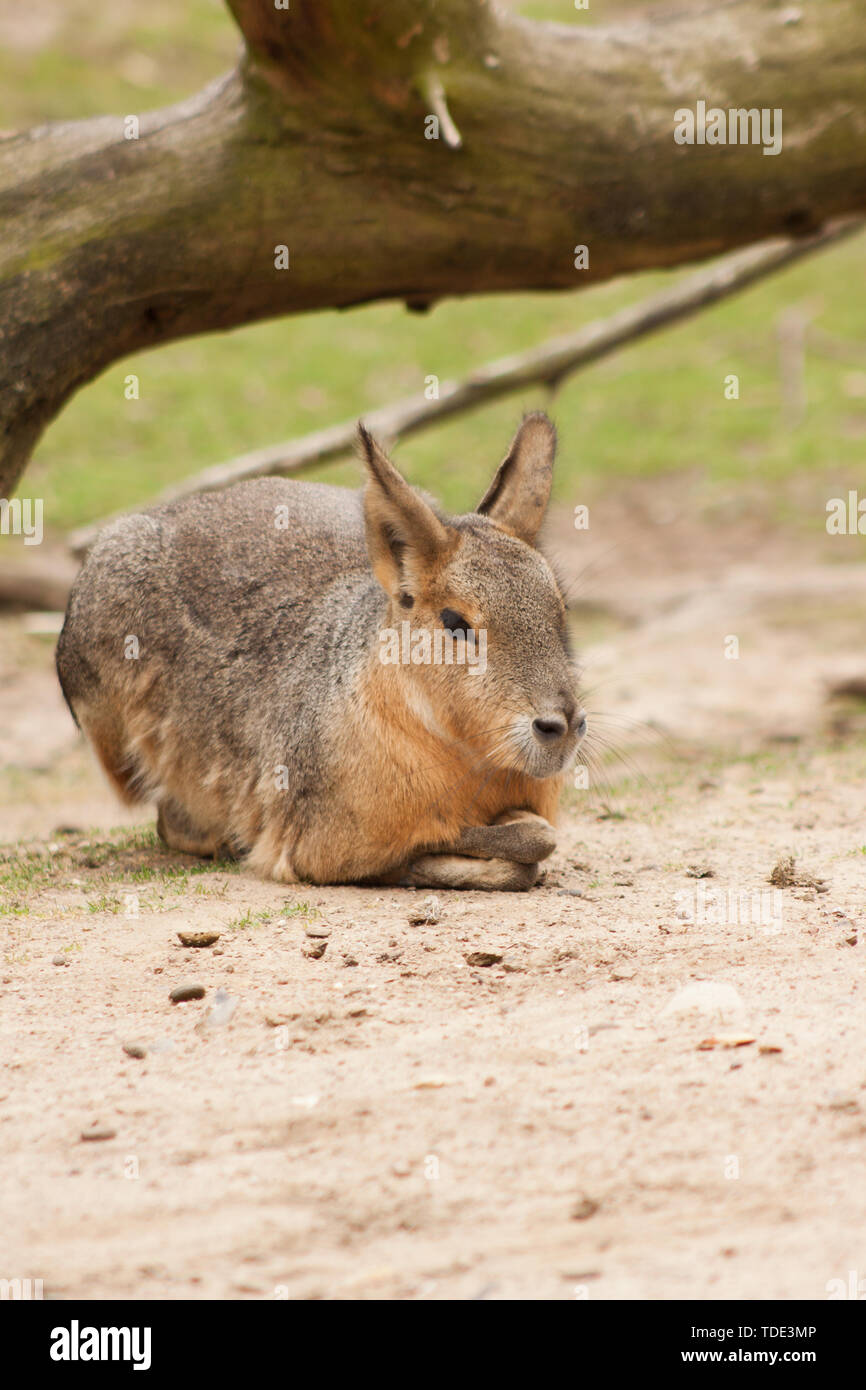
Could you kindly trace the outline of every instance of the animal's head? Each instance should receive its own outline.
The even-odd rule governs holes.
[[[373,572],[389,599],[379,660],[400,665],[407,697],[428,728],[461,743],[464,752],[480,755],[490,764],[541,779],[561,773],[571,759],[586,728],[568,641],[566,608],[553,572],[535,545],[549,498],[556,443],[555,428],[544,414],[527,415],[479,506],[467,516],[447,517],[406,482],[364,427],[359,427],[360,444],[369,474],[364,500],[367,546]]]

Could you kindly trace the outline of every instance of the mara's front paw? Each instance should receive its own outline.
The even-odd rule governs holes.
[[[528,811],[515,810],[502,813],[493,825],[470,827],[464,830],[454,848],[455,853],[481,858],[510,860],[517,864],[530,865],[546,859],[555,849],[556,841],[554,829],[543,817]]]

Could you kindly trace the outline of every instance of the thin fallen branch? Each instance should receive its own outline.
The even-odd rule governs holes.
[[[0,611],[65,610],[69,589],[75,577],[75,567],[70,558],[62,551],[57,554],[9,560],[0,559]]]
[[[812,237],[776,239],[717,260],[710,268],[605,319],[595,321],[572,333],[548,340],[539,347],[486,364],[463,379],[440,383],[438,399],[429,400],[421,393],[363,414],[368,428],[389,443],[442,420],[530,386],[542,384],[554,390],[569,375],[625,345],[689,317],[708,306],[741,291],[810,254],[856,233],[865,225],[860,217],[837,220]],[[345,456],[353,450],[356,422],[355,418],[278,445],[262,448],[196,474],[159,494],[158,502],[170,501],[197,492],[216,490],[242,480],[271,475],[289,475]],[[73,553],[81,557],[110,517],[73,532],[68,543]]]

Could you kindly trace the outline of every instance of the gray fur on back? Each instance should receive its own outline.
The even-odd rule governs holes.
[[[329,486],[270,478],[241,483],[221,492],[196,495],[113,523],[95,541],[73,591],[57,652],[58,671],[70,707],[116,697],[133,664],[123,651],[128,636],[139,643],[134,674],[154,672],[158,683],[149,698],[155,721],[168,721],[197,752],[197,763],[211,769],[288,769],[290,799],[298,816],[314,785],[321,794],[329,701],[350,678],[357,662],[364,657],[386,601],[370,570],[365,547],[361,493]]]

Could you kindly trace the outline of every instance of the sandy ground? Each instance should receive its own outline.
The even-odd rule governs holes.
[[[613,502],[577,555],[567,516],[553,528],[561,563],[576,574],[575,609],[595,725],[628,759],[569,798],[545,884],[528,895],[439,893],[283,887],[165,853],[109,799],[52,686],[50,639],[27,632],[24,618],[3,619],[0,676],[1,838],[0,1075],[0,1278],[42,1278],[46,1297],[260,1298],[827,1298],[832,1280],[866,1279],[866,1011],[864,1005],[866,842],[866,722],[862,700],[827,700],[830,683],[865,671],[866,567],[861,553],[734,522],[697,527],[687,504],[646,520],[665,499],[658,488]],[[796,882],[774,892],[767,879],[780,859],[794,855]],[[214,947],[182,947],[177,932],[197,928],[220,933]],[[204,986],[204,998],[173,1005],[169,991],[184,982]]]

